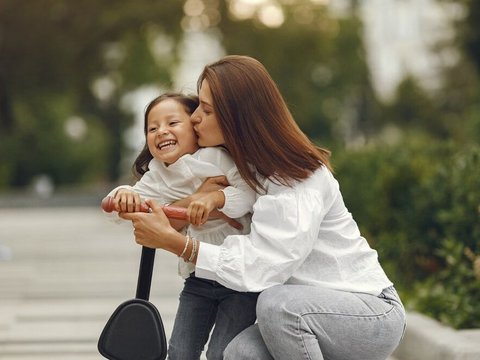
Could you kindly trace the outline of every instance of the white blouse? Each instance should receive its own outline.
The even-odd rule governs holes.
[[[269,180],[265,181],[266,193],[258,196],[257,200],[253,207],[253,214],[250,234],[242,235],[233,235],[226,238],[222,245],[201,244],[196,265],[196,276],[217,281],[225,286],[238,291],[260,291],[278,284],[300,284],[318,286],[347,291],[367,293],[379,295],[383,289],[392,285],[378,262],[377,252],[373,250],[361,235],[357,225],[344,203],[337,181],[329,170],[322,166],[306,180],[296,183],[291,187],[280,185]]]
[[[225,195],[225,206],[219,210],[229,217],[236,219],[243,225],[243,230],[237,230],[221,219],[210,220],[202,226],[189,225],[187,231],[189,235],[202,242],[217,245],[221,245],[226,237],[233,234],[238,235],[249,233],[252,207],[256,197],[255,193],[245,182],[241,177],[233,161],[227,151],[220,147],[201,148],[193,154],[185,154],[174,163],[167,166],[162,162],[152,159],[149,165],[149,169],[134,186],[122,185],[112,190],[108,195],[113,197],[119,189],[126,188],[134,191],[143,199],[152,199],[164,205],[170,204],[194,193],[202,184],[206,178],[225,175],[230,185],[222,190]],[[184,278],[188,277],[195,269],[194,265],[179,259],[179,274]]]

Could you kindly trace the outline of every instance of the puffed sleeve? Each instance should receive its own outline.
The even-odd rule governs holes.
[[[219,210],[229,217],[232,218],[238,218],[253,211],[253,205],[256,200],[256,194],[253,190],[243,179],[240,175],[235,165],[226,175],[227,179],[230,184],[231,185],[222,190],[225,196],[225,202],[223,207]]]
[[[229,217],[232,218],[239,218],[248,213],[252,212],[254,203],[256,200],[256,194],[241,177],[233,160],[226,150],[219,148],[205,148],[202,154],[202,160],[210,162],[219,167],[219,168],[226,177],[230,185],[222,190],[225,196],[225,205],[219,210]]]
[[[287,190],[274,195],[264,195],[259,197],[253,208],[251,233],[247,235],[229,235],[221,246],[202,243],[200,248],[196,266],[196,275],[203,278],[215,280],[225,286],[238,291],[261,291],[272,286],[285,283],[310,253],[318,236],[320,224],[326,212],[323,199],[319,191],[312,189],[300,191],[288,187]]]

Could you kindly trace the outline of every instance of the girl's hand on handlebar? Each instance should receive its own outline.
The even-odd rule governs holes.
[[[191,202],[187,210],[187,218],[190,223],[196,225],[204,225],[208,219],[221,219],[227,222],[231,226],[242,231],[243,225],[236,220],[229,217],[217,209],[224,207],[225,201],[225,194],[221,191],[213,191]]]
[[[131,212],[137,212],[141,211],[141,206],[142,202],[139,195],[135,192],[131,190],[127,189],[119,189],[113,198],[114,207],[116,211],[120,213]]]
[[[223,208],[225,201],[225,197],[222,191],[213,191],[191,202],[187,210],[187,217],[190,223],[196,225],[201,225],[205,223],[208,219],[212,211],[219,208]]]

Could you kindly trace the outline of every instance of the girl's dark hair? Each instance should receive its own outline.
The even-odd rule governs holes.
[[[250,165],[253,165],[259,174],[285,185],[291,185],[292,181],[305,179],[321,166],[331,169],[329,161],[330,151],[315,146],[300,129],[293,118],[277,86],[265,68],[259,61],[247,56],[230,55],[206,66],[198,79],[197,87],[200,91],[203,80],[207,81],[210,87],[214,110],[225,140],[225,145],[232,157],[243,179],[255,190],[264,188]]]
[[[144,124],[145,144],[139,155],[137,157],[132,167],[132,171],[135,177],[139,179],[149,170],[148,165],[153,158],[153,157],[148,148],[146,139],[148,128],[148,116],[150,112],[156,105],[165,100],[170,99],[174,100],[183,105],[186,112],[191,115],[198,106],[199,103],[197,95],[186,95],[174,92],[167,92],[153,99],[146,107],[144,115]]]

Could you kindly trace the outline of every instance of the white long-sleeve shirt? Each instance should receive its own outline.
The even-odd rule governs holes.
[[[225,149],[218,147],[209,147],[201,148],[193,154],[182,155],[176,162],[167,166],[162,162],[152,159],[149,164],[149,169],[134,186],[122,185],[117,187],[110,192],[108,196],[114,196],[117,191],[122,188],[133,190],[143,199],[152,199],[164,205],[173,203],[190,195],[196,191],[208,177],[220,176],[225,175],[230,185],[222,190],[225,195],[225,205],[219,210],[229,217],[236,219],[244,226],[243,230],[237,230],[221,219],[210,220],[202,226],[189,225],[187,231],[190,236],[205,243],[220,245],[227,236],[234,234],[245,234],[249,232],[252,207],[256,197],[255,193],[241,177],[232,159]],[[179,259],[179,274],[185,278],[195,269],[194,265]]]
[[[392,285],[378,262],[377,252],[373,250],[361,235],[357,225],[344,203],[337,181],[329,170],[322,166],[307,179],[290,187],[277,184],[269,180],[265,181],[266,193],[258,196],[253,208],[253,214],[250,234],[242,235],[232,235],[226,238],[222,245],[201,244],[196,265],[196,276],[216,281],[229,288],[240,291],[260,291],[278,284],[303,284],[341,290],[379,295],[383,289]]]

